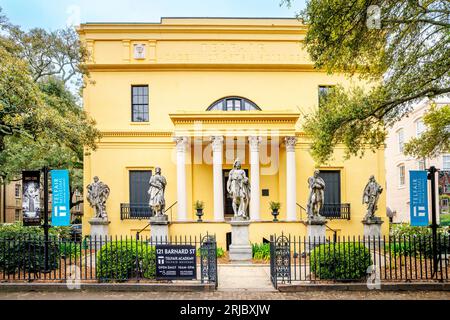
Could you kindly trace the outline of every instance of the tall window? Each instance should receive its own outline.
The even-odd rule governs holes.
[[[132,171],[129,171],[129,189],[130,211],[130,217],[142,217],[149,212],[148,203],[149,205],[149,196],[148,192],[149,186],[149,182],[152,172],[153,171],[147,170],[136,170]]]
[[[416,136],[418,137],[425,131],[425,127],[424,123],[422,119],[419,119],[415,121],[416,132]]]
[[[403,153],[404,149],[404,131],[403,129],[399,129],[397,132],[398,144],[399,148],[399,152]]]
[[[450,154],[445,154],[447,155],[443,155],[443,170],[450,170]]]
[[[215,102],[206,109],[209,111],[242,111],[261,110],[256,104],[249,100],[244,98],[238,97],[226,97]]]
[[[132,86],[132,122],[149,122],[149,111],[148,105],[149,101],[148,94],[148,85],[141,85],[137,86]]]
[[[20,198],[20,193],[21,185],[19,184],[15,184],[15,198]]]
[[[405,185],[405,166],[402,164],[398,166],[399,178],[399,185],[400,187]]]
[[[329,85],[325,86],[324,85],[318,87],[319,107],[325,103],[327,97],[333,88],[334,87]]]
[[[15,209],[15,221],[20,221],[20,211],[22,210],[18,209]]]

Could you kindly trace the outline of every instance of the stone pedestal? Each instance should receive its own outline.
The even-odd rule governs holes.
[[[163,215],[161,216],[154,216],[150,218],[150,233],[151,241],[154,242],[165,242],[169,240],[169,230],[168,226],[169,224],[168,217],[167,215]]]
[[[102,218],[92,218],[89,222],[91,226],[90,228],[90,232],[91,240],[96,243],[95,247],[100,247],[101,243],[107,240],[109,235],[109,226],[110,222],[106,219]]]
[[[364,236],[366,244],[366,246],[374,247],[375,248],[383,241],[382,237],[381,226],[384,222],[378,217],[371,217],[373,218],[361,220],[364,226]]]
[[[305,247],[308,253],[313,250],[315,246],[326,243],[326,223],[327,223],[326,219],[322,217],[317,217],[319,218],[310,219],[306,222],[307,236],[307,240],[310,244]]]
[[[249,240],[249,227],[250,221],[246,220],[233,218],[230,223],[232,231],[232,239],[231,244],[229,247],[229,258],[231,262],[251,262],[252,258],[252,247]]]

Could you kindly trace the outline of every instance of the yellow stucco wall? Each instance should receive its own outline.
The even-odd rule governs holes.
[[[96,176],[109,185],[111,193],[107,203],[107,211],[111,222],[109,232],[113,235],[134,235],[137,230],[145,226],[148,221],[120,220],[120,204],[129,202],[128,170],[162,168],[162,174],[167,178],[166,202],[168,206],[176,201],[176,179],[175,144],[172,139],[176,127],[170,115],[186,112],[204,112],[214,101],[227,96],[238,96],[250,99],[265,112],[300,114],[298,121],[292,128],[297,136],[296,157],[297,202],[306,208],[307,178],[311,176],[316,166],[308,151],[308,139],[300,132],[304,115],[318,107],[318,86],[341,84],[348,87],[353,81],[341,75],[330,76],[313,68],[302,45],[306,29],[294,19],[163,19],[160,24],[86,24],[81,26],[79,33],[91,55],[88,64],[90,74],[84,94],[84,108],[97,122],[97,126],[104,134],[97,150],[85,156],[84,182],[85,186]],[[341,171],[341,201],[351,204],[351,220],[331,220],[328,225],[342,235],[362,234],[363,228],[361,222],[363,216],[362,191],[370,175],[374,174],[378,182],[384,187],[385,182],[383,149],[375,153],[367,152],[364,158],[342,159],[342,149],[337,148],[335,158],[328,167],[320,167],[321,170],[336,169]],[[225,247],[225,233],[231,229],[227,223],[207,223],[213,219],[213,180],[211,164],[195,164],[192,150],[187,154],[186,184],[188,219],[196,220],[193,204],[197,199],[205,201],[205,223],[174,223],[169,226],[171,235],[196,235],[208,232],[218,235],[219,246]],[[260,176],[260,189],[269,189],[270,197],[260,197],[262,221],[272,220],[268,204],[270,200],[281,202],[280,220],[286,219],[286,156],[284,146],[280,146],[277,172]],[[149,123],[131,123],[131,85],[149,85]],[[283,222],[277,223],[262,222],[251,224],[251,241],[259,242],[270,234],[283,232],[304,235],[305,229],[302,223]],[[146,44],[146,59],[134,60],[132,49],[135,43]],[[283,122],[278,121],[256,123],[253,127],[258,129],[283,129]],[[90,234],[88,221],[94,212],[85,201],[83,225],[83,233]],[[388,225],[385,213],[385,193],[380,198],[378,215],[384,219],[383,232],[387,233]],[[231,122],[217,126],[231,130],[239,125]],[[247,144],[243,168],[250,168]],[[232,164],[224,154],[224,169],[231,168]],[[208,140],[205,136],[202,149],[208,148]],[[177,206],[172,210],[172,219],[176,219]],[[270,166],[262,163],[261,170]]]

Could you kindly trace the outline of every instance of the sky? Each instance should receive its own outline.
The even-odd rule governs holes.
[[[305,0],[294,0],[291,8],[279,5],[281,0],[0,0],[0,7],[12,23],[21,26],[25,29],[37,27],[53,30],[70,25],[76,25],[87,22],[160,22],[160,17],[284,17],[291,18],[305,6]]]

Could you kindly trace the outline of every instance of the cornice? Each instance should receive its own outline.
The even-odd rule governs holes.
[[[248,112],[238,111],[205,111],[201,112],[180,112],[168,114],[174,124],[190,124],[198,122],[206,124],[243,124],[250,123],[254,124],[281,123],[295,124],[300,116],[300,113],[290,112],[253,111]]]
[[[98,72],[128,72],[151,71],[175,71],[179,70],[186,71],[206,71],[210,70],[217,71],[224,71],[228,70],[235,71],[292,71],[315,72],[321,71],[314,68],[313,64],[287,64],[279,63],[275,64],[271,63],[256,63],[252,64],[236,63],[204,63],[200,64],[196,63],[145,63],[136,64],[138,63],[128,64],[99,64],[89,63],[85,65],[89,71]]]
[[[115,137],[172,137],[174,132],[170,131],[149,131],[145,132],[139,131],[103,131],[105,132],[101,132],[102,136],[102,138]]]

